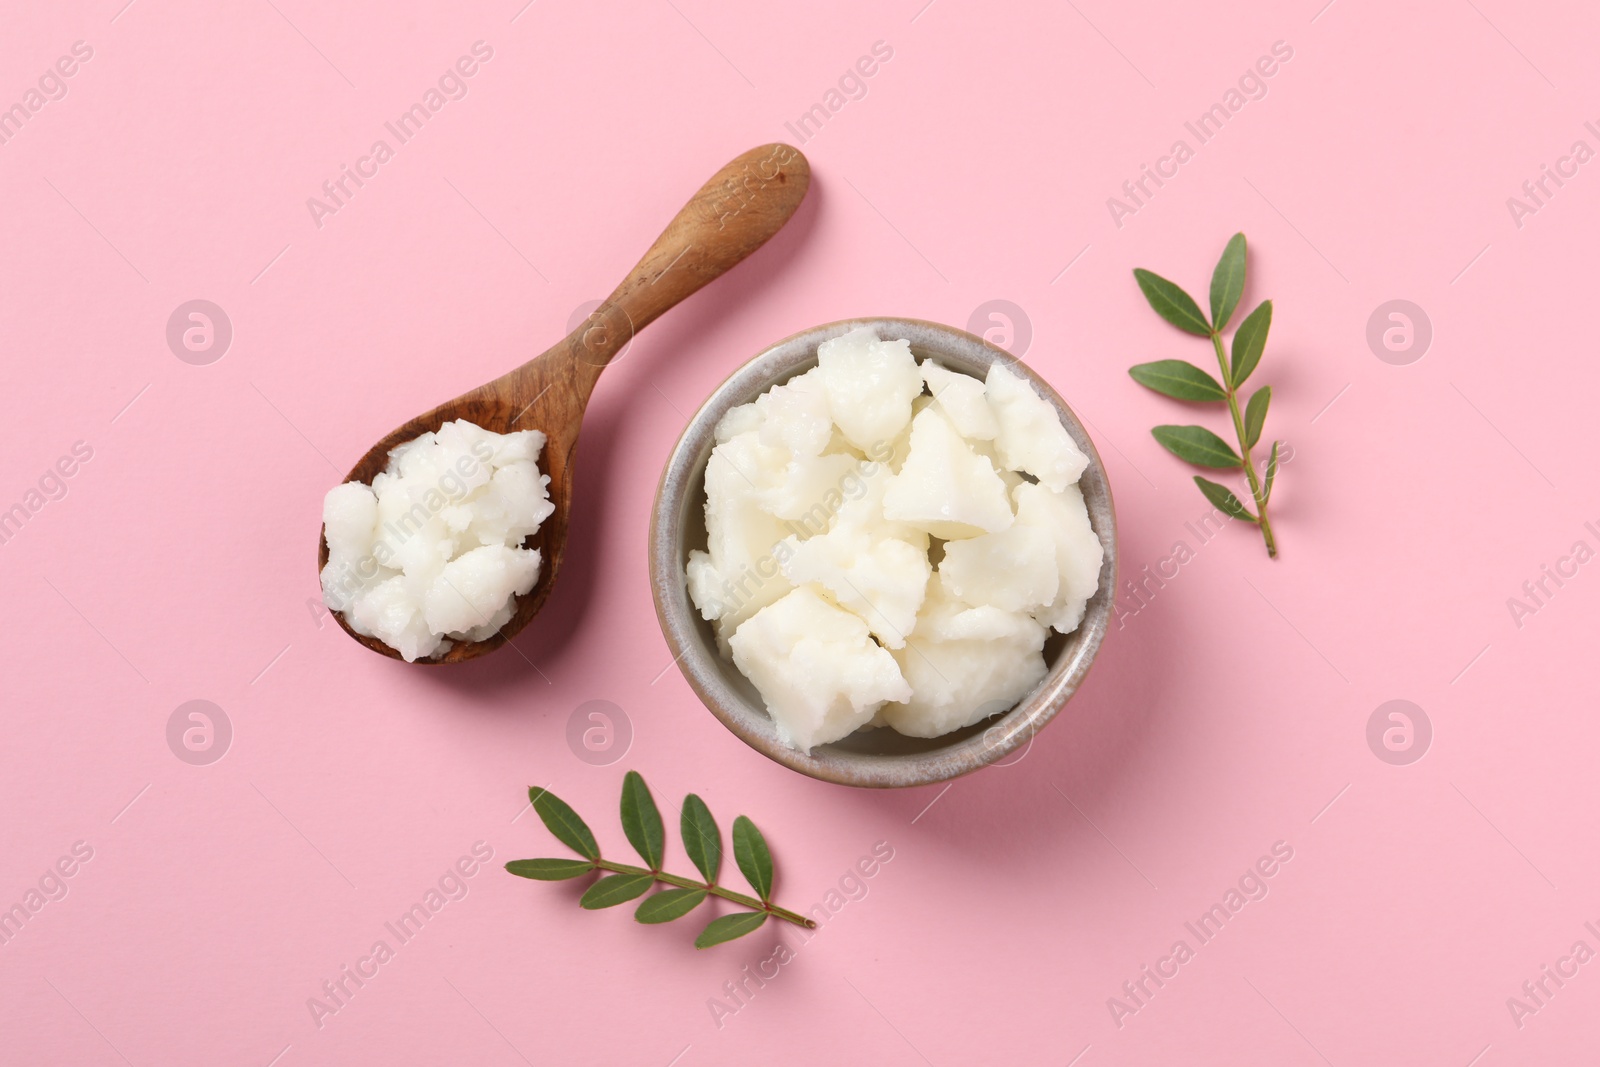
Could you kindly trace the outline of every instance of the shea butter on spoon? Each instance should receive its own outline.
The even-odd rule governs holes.
[[[515,597],[528,594],[538,580],[542,562],[540,550],[520,547],[555,510],[536,462],[546,438],[533,430],[501,435],[459,419],[392,449],[388,466],[368,484],[346,481],[330,490],[324,502],[324,531],[330,557],[320,574],[325,602],[356,633],[380,640],[410,662],[448,652],[455,643],[487,640],[511,619]]]
[[[803,155],[790,145],[770,144],[743,153],[720,170],[685,205],[626,278],[584,323],[546,352],[505,375],[414,418],[378,441],[349,473],[345,482],[371,485],[371,504],[358,489],[342,490],[325,517],[333,519],[319,545],[319,572],[329,565],[335,541],[349,534],[346,548],[359,554],[360,531],[370,510],[381,510],[378,478],[395,462],[405,469],[408,445],[453,423],[522,442],[513,446],[539,457],[547,508],[518,543],[507,540],[458,567],[456,573],[477,592],[462,589],[475,612],[448,617],[444,586],[433,597],[433,622],[450,628],[436,633],[427,616],[433,578],[425,591],[391,585],[378,601],[343,600],[337,589],[327,599],[343,629],[366,647],[394,658],[429,663],[465,661],[498,648],[527,623],[547,599],[563,555],[571,509],[573,464],[583,412],[602,369],[640,330],[683,299],[742,261],[775,234],[797,210],[809,186],[809,167]],[[472,620],[508,586],[513,590],[509,615],[502,604],[480,624]],[[517,473],[519,498],[527,498],[527,475]],[[422,613],[399,622],[396,617],[420,604]],[[519,433],[535,431],[543,451]],[[472,554],[464,552],[445,561],[448,568]],[[380,626],[400,642],[398,648],[380,635]],[[430,655],[420,652],[436,637],[440,639]],[[428,447],[454,447],[435,438]],[[420,555],[429,550],[417,547],[401,550]],[[529,512],[518,518],[527,527]]]

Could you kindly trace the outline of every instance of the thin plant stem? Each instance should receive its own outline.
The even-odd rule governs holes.
[[[1227,400],[1239,443],[1245,470],[1257,509],[1256,520],[1264,539],[1269,558],[1275,558],[1277,553],[1276,545],[1268,514],[1268,505],[1252,459],[1243,420],[1237,400],[1237,393],[1231,374],[1223,344],[1219,332],[1213,329],[1210,335],[1218,360]]]
[[[814,920],[751,896],[734,891],[715,884],[696,881],[656,870],[601,859],[593,861],[597,868],[621,874],[650,875],[656,880],[679,888],[702,890],[755,911],[764,912],[804,928],[814,929],[818,926]]]

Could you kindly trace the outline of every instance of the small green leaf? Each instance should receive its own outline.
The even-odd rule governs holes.
[[[680,827],[686,853],[708,883],[715,883],[719,873],[722,854],[720,831],[705,802],[698,795],[690,793],[685,799],[681,814]]]
[[[1195,475],[1195,481],[1200,490],[1211,503],[1231,517],[1253,523],[1257,521],[1254,515],[1249,512],[1233,492],[1224,486]]]
[[[1211,329],[1198,305],[1185,291],[1175,284],[1162,277],[1144,269],[1135,269],[1134,274],[1138,285],[1153,309],[1164,319],[1173,325],[1192,334],[1205,337],[1211,336]]]
[[[736,818],[733,827],[733,842],[735,859],[742,873],[764,902],[770,898],[773,880],[773,866],[769,850],[764,837],[751,820],[742,815]]]
[[[695,946],[700,950],[741,937],[759,928],[766,920],[768,916],[766,912],[743,912],[719,917],[711,922],[696,939]]]
[[[586,909],[597,910],[618,905],[637,898],[649,890],[654,881],[652,874],[613,874],[598,880],[580,898],[580,906]]]
[[[1228,242],[1212,276],[1210,287],[1210,305],[1212,317],[1216,330],[1220,332],[1225,327],[1243,292],[1246,272],[1246,240],[1243,233],[1236,233]]]
[[[1241,467],[1242,460],[1227,443],[1211,431],[1199,426],[1162,425],[1154,428],[1152,434],[1158,442],[1170,452],[1182,459],[1200,466],[1222,469]]]
[[[530,879],[553,881],[565,880],[582,876],[594,870],[594,865],[591,861],[560,858],[542,858],[509,861],[504,868],[511,874]]]
[[[639,923],[651,924],[668,922],[686,915],[700,904],[708,896],[704,889],[668,889],[647,898],[639,905],[634,917]]]
[[[1269,501],[1277,471],[1279,442],[1274,441],[1269,458],[1264,477],[1262,496],[1264,502]]]
[[[661,816],[646,784],[638,772],[629,770],[625,776],[621,798],[621,819],[624,831],[629,841],[651,870],[660,870],[664,859],[664,830]]]
[[[586,824],[569,806],[547,790],[540,788],[530,788],[529,793],[532,806],[551,833],[569,847],[592,860],[600,859],[600,851],[592,833]]]
[[[1235,389],[1242,386],[1261,359],[1272,319],[1272,305],[1270,300],[1262,302],[1239,326],[1232,340],[1232,365],[1230,373]]]
[[[1219,401],[1226,398],[1226,391],[1208,373],[1193,365],[1181,360],[1162,360],[1132,366],[1128,372],[1135,381],[1165,396],[1188,401]]]
[[[1253,394],[1249,399],[1244,417],[1246,448],[1253,448],[1259,441],[1270,401],[1271,397],[1271,386],[1264,386]]]

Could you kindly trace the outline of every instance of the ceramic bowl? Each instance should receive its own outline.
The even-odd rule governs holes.
[[[1053,388],[1024,364],[979,337],[945,325],[913,319],[853,319],[818,326],[778,342],[738,369],[716,390],[691,419],[665,465],[653,506],[648,549],[655,608],[667,643],[686,680],[712,714],[748,745],[775,761],[817,779],[862,787],[907,787],[939,782],[996,762],[1015,762],[1037,732],[1061,710],[1082,682],[1104,638],[1112,612],[1116,573],[1116,532],[1111,493],[1099,455],[1079,420]],[[815,366],[817,345],[861,325],[873,326],[882,338],[906,338],[918,359],[933,357],[949,368],[983,378],[996,361],[1023,377],[1056,408],[1063,424],[1090,462],[1080,481],[1091,524],[1105,551],[1099,586],[1079,627],[1069,635],[1052,633],[1043,650],[1049,670],[1037,687],[1008,711],[961,730],[933,739],[908,738],[887,727],[862,731],[804,754],[782,743],[756,689],[718,650],[711,624],[702,619],[688,597],[685,568],[690,549],[706,547],[703,479],[717,424],[730,409],[753,400],[765,390]]]

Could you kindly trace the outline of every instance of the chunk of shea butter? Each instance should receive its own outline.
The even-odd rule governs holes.
[[[885,460],[868,460],[858,465],[852,478],[847,478],[842,485],[845,498],[832,521],[834,528],[849,527],[866,532],[878,538],[894,538],[909,543],[926,553],[929,546],[929,536],[926,531],[906,523],[892,521],[883,516],[883,497],[896,475]]]
[[[520,546],[555,509],[548,496],[548,480],[536,467],[546,436],[533,430],[501,435],[459,420],[396,447],[370,486],[347,482],[331,489],[324,500],[324,534],[330,556],[320,576],[326,604],[357,633],[378,638],[411,662],[447,651],[456,640],[482,641],[498,631],[514,614],[514,597],[531,592],[540,572],[540,553]]]
[[[326,494],[323,511],[324,535],[330,554],[330,567],[332,559],[358,559],[370,552],[377,527],[377,499],[370,485],[354,482],[337,485]],[[325,566],[323,583],[325,601],[330,610],[345,611],[352,605],[357,587],[347,588],[328,582],[329,572]]]
[[[1012,524],[1013,516],[1005,485],[987,458],[977,454],[936,406],[921,410],[911,425],[909,453],[885,491],[882,510],[886,518],[914,526],[940,538],[957,539],[1003,530]]]
[[[970,440],[993,440],[999,432],[998,424],[986,396],[984,383],[968,375],[950,370],[931,360],[924,360],[919,367],[932,396],[961,435]]]
[[[867,723],[886,702],[911,700],[912,692],[893,656],[873,641],[866,624],[854,614],[828,602],[809,586],[802,586],[757,612],[740,626],[729,641],[734,664],[753,683],[763,699],[781,741],[804,752],[846,736]]]
[[[732,577],[770,551],[772,545],[786,535],[782,522],[767,509],[770,502],[778,497],[785,483],[790,457],[786,450],[761,444],[758,430],[738,435],[714,447],[704,475],[709,554],[723,572]]]
[[[819,514],[835,512],[844,499],[842,486],[861,463],[857,458],[849,454],[832,453],[820,455],[794,455],[783,468],[776,486],[765,493],[762,504],[766,511],[782,520],[815,519]]]
[[[780,572],[771,549],[790,532],[768,506],[784,491],[791,453],[783,447],[766,445],[761,442],[759,413],[753,404],[731,410],[719,425],[719,430],[731,420],[743,430],[721,439],[712,451],[705,473],[707,549],[691,551],[686,568],[689,595],[704,619],[714,623],[719,645],[726,653],[726,642],[739,625],[763,607],[778,599],[792,588]]]
[[[911,420],[911,402],[922,393],[923,381],[907,340],[880,340],[871,327],[858,327],[843,335],[818,345],[818,367],[826,392],[831,419],[851,445],[870,454],[896,439]]]
[[[1042,484],[1058,492],[1077,481],[1088,465],[1087,457],[1079,450],[1062,424],[1054,407],[1035,392],[1027,382],[996,363],[990,365],[985,384],[985,393],[998,428],[995,443],[997,453],[1006,468],[1032,475]]]
[[[1024,483],[1014,490],[1016,505],[1016,529],[1033,528],[1047,533],[1053,542],[1055,565],[1059,578],[1057,593],[1033,614],[1038,621],[1063,633],[1075,630],[1083,618],[1087,602],[1096,593],[1104,554],[1102,545],[1090,525],[1086,505],[1079,487],[1075,484],[1058,493],[1040,484]]]
[[[765,421],[765,416],[761,408],[755,403],[751,402],[735,407],[725,414],[714,429],[714,441],[719,444],[761,429]]]
[[[939,569],[946,587],[953,595],[974,606],[987,605],[1014,612],[1031,612],[1052,602],[1056,596],[1060,578],[1056,555],[1056,542],[1048,530],[1033,526],[1024,526],[1018,522],[1002,531],[946,543]]]
[[[796,455],[817,456],[827,449],[834,430],[826,387],[819,366],[768,390],[753,402],[762,419],[759,428],[763,444],[783,447]]]
[[[937,575],[930,584],[926,607],[905,647],[892,653],[913,693],[909,699],[884,705],[879,713],[893,729],[909,736],[931,738],[971,725],[1010,708],[1037,685],[1047,672],[1042,650],[1048,629],[1028,616],[991,606],[970,606],[951,596]]]
[[[483,640],[498,630],[513,614],[513,601],[504,594],[507,589],[524,596],[533,586],[541,569],[538,552],[511,548],[503,544],[479,546],[446,563],[430,584],[424,600],[424,617],[432,633],[464,633],[469,640]]]
[[[914,626],[931,570],[925,549],[894,538],[877,538],[852,524],[838,523],[829,533],[802,541],[792,536],[778,546],[784,577],[798,586],[812,581],[824,587],[838,604],[863,619],[871,633],[886,647],[899,649]]]

